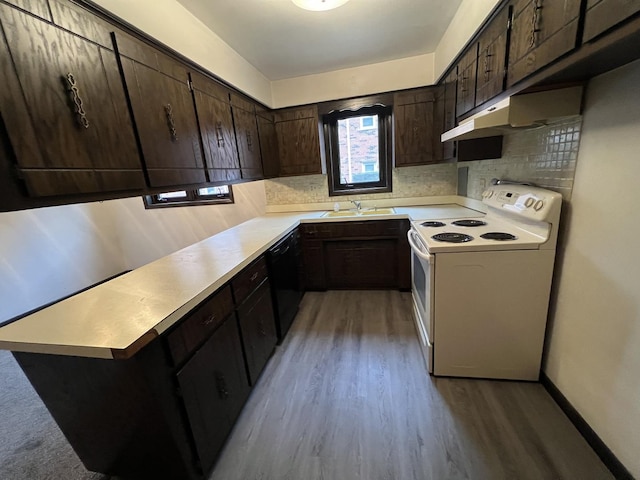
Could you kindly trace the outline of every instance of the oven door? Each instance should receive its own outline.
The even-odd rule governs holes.
[[[424,357],[429,373],[433,373],[434,317],[433,313],[434,299],[434,271],[435,257],[429,254],[418,232],[412,228],[407,233],[408,239],[411,249],[412,287],[412,293],[414,308],[414,317]]]

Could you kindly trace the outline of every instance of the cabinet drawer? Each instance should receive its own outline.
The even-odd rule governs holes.
[[[211,332],[217,328],[225,318],[231,314],[233,310],[233,303],[230,287],[227,286],[212,296],[188,315],[174,331],[169,334],[168,338],[168,342],[172,357],[175,364],[182,362],[198,345],[206,339]]]
[[[267,265],[264,256],[247,267],[241,272],[235,276],[231,283],[233,290],[236,305],[240,305],[247,297],[250,293],[258,287],[267,276]]]

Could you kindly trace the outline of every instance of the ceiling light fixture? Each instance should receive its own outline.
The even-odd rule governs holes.
[[[343,5],[350,0],[292,0],[295,5],[301,8],[306,10],[317,11],[324,11],[334,9],[339,7]]]

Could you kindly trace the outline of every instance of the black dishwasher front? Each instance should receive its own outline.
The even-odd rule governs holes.
[[[300,255],[298,230],[296,229],[268,251],[267,257],[272,288],[273,301],[275,312],[278,341],[280,345],[290,327],[297,312],[299,304],[303,294],[299,275]]]

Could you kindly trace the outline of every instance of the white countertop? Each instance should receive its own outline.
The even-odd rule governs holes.
[[[455,211],[457,216],[472,216],[474,211],[469,211],[458,205],[434,205],[422,207],[396,207],[394,215],[386,215],[322,218],[326,211],[271,213],[248,221],[107,282],[73,296],[33,314],[0,328],[0,349],[26,352],[81,356],[99,358],[128,358],[175,323],[302,222],[379,220],[391,218],[407,218],[411,220],[421,220],[429,218],[452,218],[450,214]]]

